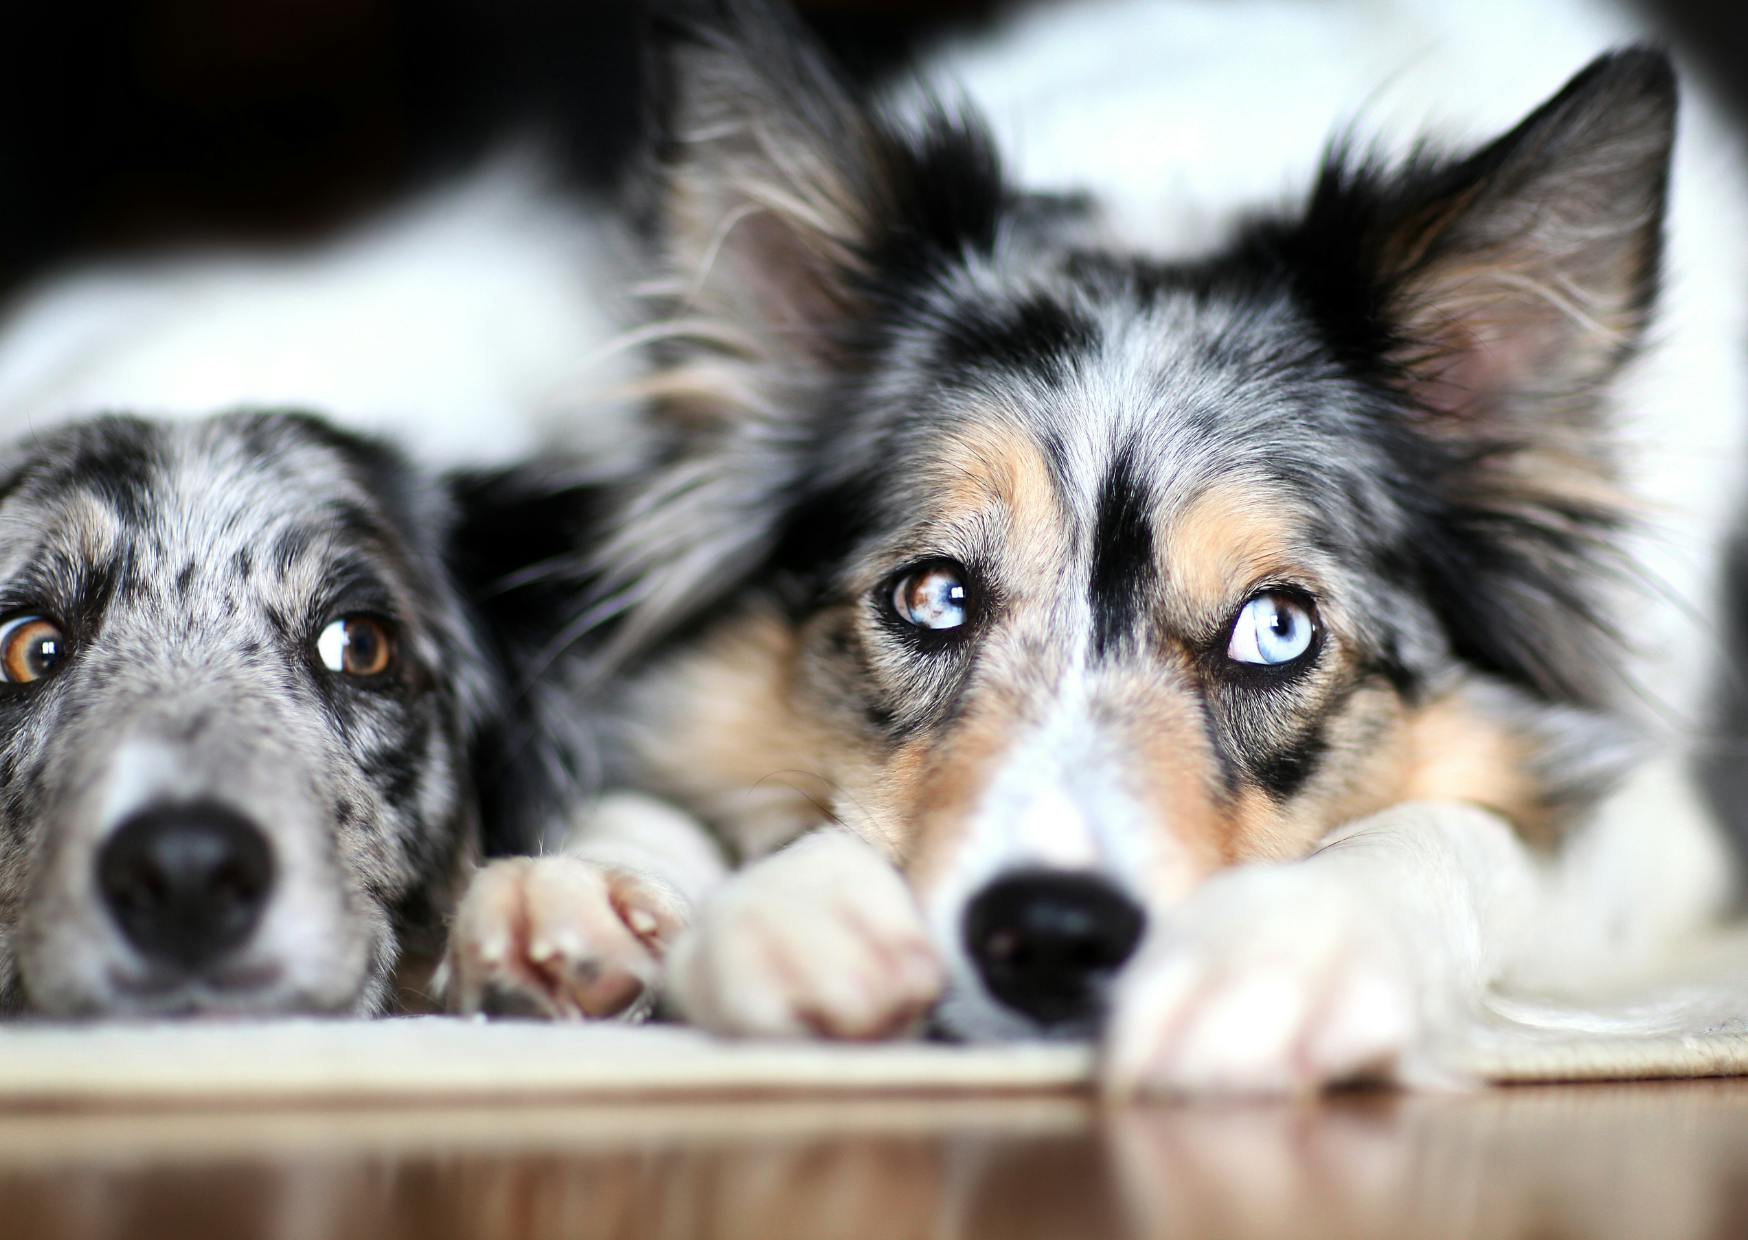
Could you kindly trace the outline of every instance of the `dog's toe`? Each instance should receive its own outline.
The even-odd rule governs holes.
[[[448,997],[450,1007],[463,1012],[569,1019],[642,1019],[653,1008],[662,972],[662,956],[687,921],[685,900],[655,881],[629,872],[567,856],[497,861],[481,871],[465,896],[450,935]]]

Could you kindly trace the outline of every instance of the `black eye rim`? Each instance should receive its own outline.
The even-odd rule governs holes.
[[[7,609],[0,616],[0,636],[8,640],[11,635],[7,630],[31,621],[40,621],[52,625],[57,631],[64,646],[64,651],[59,665],[51,672],[34,680],[22,681],[12,679],[6,665],[4,640],[0,640],[0,693],[16,695],[36,692],[49,681],[57,679],[74,653],[74,644],[70,627],[50,609],[38,606],[24,605]]]
[[[1260,689],[1279,689],[1298,681],[1316,665],[1326,644],[1326,629],[1315,595],[1304,587],[1288,582],[1272,582],[1253,587],[1235,608],[1207,652],[1224,680],[1235,685]],[[1254,601],[1269,596],[1281,596],[1303,609],[1311,625],[1311,638],[1305,650],[1293,659],[1277,664],[1249,663],[1231,658],[1227,652],[1236,629],[1245,611]]]
[[[315,627],[312,635],[306,644],[309,660],[317,672],[331,681],[364,690],[382,689],[399,683],[407,661],[404,654],[404,627],[391,615],[367,607],[335,608]],[[320,638],[336,623],[368,621],[382,630],[388,643],[389,655],[387,665],[379,672],[363,674],[349,672],[343,666],[338,669],[330,668],[323,659],[320,649]]]
[[[935,555],[917,559],[890,573],[875,587],[874,606],[882,627],[900,640],[921,651],[929,653],[943,652],[962,646],[976,628],[982,609],[982,592],[971,569],[961,561],[948,556]],[[916,625],[898,611],[895,598],[898,588],[909,578],[936,569],[948,569],[959,579],[964,593],[965,622],[951,629],[932,629]]]

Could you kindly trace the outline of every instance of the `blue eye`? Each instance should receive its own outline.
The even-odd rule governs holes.
[[[903,576],[893,589],[892,604],[898,616],[918,628],[938,631],[957,629],[965,624],[967,603],[963,569],[950,562],[942,561],[922,567]]]
[[[1308,607],[1293,596],[1278,592],[1264,592],[1249,600],[1238,615],[1229,640],[1227,655],[1232,661],[1253,665],[1276,666],[1294,661],[1310,650],[1315,633],[1315,621]]]

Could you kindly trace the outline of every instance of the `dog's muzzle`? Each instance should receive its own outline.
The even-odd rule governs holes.
[[[157,804],[131,814],[116,829],[97,855],[97,880],[104,904],[130,944],[152,965],[191,976],[215,964],[248,941],[259,923],[274,884],[274,858],[266,838],[259,828],[238,812],[213,801]]]
[[[1145,926],[1145,914],[1135,902],[1104,879],[1089,873],[1031,870],[1009,873],[989,883],[969,905],[963,923],[964,944],[985,986],[999,1002],[1046,1027],[1075,1027],[1093,1024],[1100,1014],[1105,986],[1135,951]]]

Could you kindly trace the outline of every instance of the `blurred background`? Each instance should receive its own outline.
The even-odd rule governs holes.
[[[65,255],[190,238],[247,241],[290,240],[468,160],[505,133],[536,126],[558,133],[580,183],[608,183],[631,148],[638,116],[641,0],[214,0],[137,0],[133,3],[8,6],[0,64],[6,126],[0,154],[0,291]],[[853,71],[870,75],[900,59],[917,39],[991,20],[1020,0],[795,0]],[[1748,111],[1748,5],[1707,0],[1639,0],[1670,36],[1708,62],[1744,117]]]

